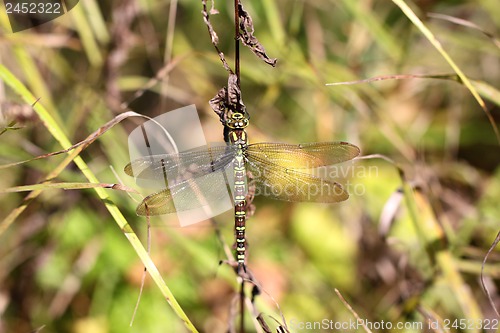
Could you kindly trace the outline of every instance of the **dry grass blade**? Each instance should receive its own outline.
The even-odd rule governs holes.
[[[32,191],[51,189],[78,190],[81,189],[101,188],[110,189],[128,192],[133,193],[138,193],[137,190],[128,187],[120,184],[100,183],[42,183],[44,184],[39,184],[19,186],[9,188],[1,189],[0,187],[0,193],[10,193]]]
[[[494,44],[496,47],[500,48],[500,41],[499,39],[495,37],[495,35],[491,33],[486,31],[479,26],[474,23],[470,21],[458,18],[451,16],[438,13],[428,13],[427,16],[431,18],[434,18],[444,20],[455,24],[474,29],[480,32],[490,39]]]
[[[340,82],[328,83],[324,85],[329,86],[353,85],[357,84],[375,82],[379,81],[392,80],[415,79],[415,78],[422,79],[443,79],[452,80],[458,82],[460,82],[459,76],[458,78],[456,74],[438,74],[430,75],[432,74],[427,75],[411,74],[397,74],[393,75],[385,75],[364,79],[352,81]]]
[[[361,319],[357,313],[348,302],[347,302],[338,289],[335,288],[335,292],[344,305],[349,311],[355,317],[357,322],[360,323],[366,332],[372,333],[372,332],[366,325],[364,321],[364,320]]]
[[[91,144],[102,135],[112,128],[114,126],[125,119],[132,117],[143,117],[145,116],[132,111],[127,112],[121,113],[92,133],[85,139],[73,145],[66,149],[41,155],[27,160],[6,164],[0,165],[0,169],[3,169],[11,167],[16,166],[30,162],[66,153],[78,148],[80,152]]]
[[[463,83],[471,93],[485,113],[495,133],[498,143],[500,143],[500,133],[495,121],[490,112],[486,107],[484,102],[468,78],[461,69],[443,48],[441,44],[431,31],[427,28],[419,18],[403,0],[392,0],[403,12],[422,33],[455,71]]]
[[[462,84],[461,78],[456,74],[397,74],[395,75],[385,75],[364,79],[352,81],[336,82],[328,83],[324,85],[329,86],[333,86],[352,85],[382,81],[389,80],[421,79],[433,79],[448,80],[460,83]],[[475,80],[470,80],[470,82],[480,95],[494,103],[500,106],[500,91],[494,87],[484,82]]]
[[[395,75],[384,75],[372,77],[370,78],[352,81],[336,82],[326,83],[325,86],[344,86],[381,81],[392,80],[424,79],[429,79],[448,80],[460,83],[463,83],[457,74],[397,74]],[[500,106],[500,91],[494,87],[484,82],[475,80],[470,80],[471,83],[480,95],[494,103]]]
[[[500,319],[500,315],[496,306],[489,291],[484,282],[484,268],[488,259],[488,258],[491,253],[495,248],[500,241],[500,231],[496,236],[494,241],[486,254],[483,259],[481,266],[481,270],[480,277],[481,285],[487,296],[491,306],[494,310],[498,318],[499,317]]]

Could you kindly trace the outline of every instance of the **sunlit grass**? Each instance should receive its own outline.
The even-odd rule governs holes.
[[[454,3],[438,0],[421,7],[401,1],[305,1],[265,0],[243,3],[254,19],[255,33],[270,56],[279,58],[276,69],[266,65],[242,48],[242,94],[251,118],[248,130],[250,141],[287,142],[291,143],[346,140],[360,146],[363,155],[383,153],[397,164],[378,159],[357,161],[359,168],[376,167],[377,172],[361,174],[349,181],[350,200],[337,205],[294,204],[256,198],[256,214],[248,221],[249,265],[266,291],[275,298],[288,321],[348,321],[352,316],[333,292],[336,287],[359,315],[371,321],[425,321],[431,313],[435,319],[491,317],[493,312],[478,281],[481,262],[498,229],[499,151],[494,128],[476,100],[481,95],[494,122],[498,118],[499,52],[493,41],[473,29],[426,17],[430,11],[466,19],[497,36],[498,26],[489,0]],[[8,332],[28,332],[46,325],[44,332],[126,332],[138,294],[144,265],[154,277],[154,285],[148,277],[132,332],[185,331],[187,317],[200,332],[225,332],[231,303],[237,284],[230,268],[217,262],[227,259],[211,227],[176,228],[175,217],[153,219],[151,259],[144,250],[146,220],[135,215],[136,203],[124,192],[101,188],[81,189],[86,182],[119,183],[110,169],[111,165],[128,187],[137,187],[122,171],[128,160],[127,134],[141,121],[124,120],[84,150],[0,170],[0,186],[5,189],[41,183],[46,178],[73,184],[74,190],[62,190],[42,185],[30,188],[32,200],[24,207],[22,194],[2,194],[0,265],[0,297],[6,300],[1,323]],[[113,31],[113,15],[120,11],[119,4],[86,1],[59,20],[18,34],[5,34],[0,44],[1,76],[5,92],[1,101],[32,104],[39,120],[17,124],[25,127],[0,135],[1,164],[11,163],[65,148],[83,139],[125,110],[111,108],[110,82],[116,84],[125,102],[163,67],[169,3],[138,1],[137,14],[129,31]],[[151,116],[194,103],[200,113],[206,136],[222,142],[222,128],[207,103],[228,79],[212,46],[200,13],[200,1],[180,2],[173,34],[172,59],[166,94],[159,103],[159,84],[129,105],[133,111]],[[210,16],[227,59],[233,64],[232,8],[230,2],[215,2],[220,14]],[[418,79],[388,80],[344,86],[325,86],[329,83],[400,74],[430,75],[459,73],[462,84],[452,80]],[[122,36],[128,36],[115,77],[109,77],[109,52]],[[233,241],[231,212],[215,218],[229,247]],[[267,295],[256,299],[258,309],[278,319],[280,313]],[[493,287],[499,274],[495,250],[487,267],[487,285]],[[447,58],[428,39],[439,41]],[[7,22],[3,14],[0,21],[5,32]],[[400,10],[408,4],[415,14]],[[169,308],[166,297],[175,301]]]

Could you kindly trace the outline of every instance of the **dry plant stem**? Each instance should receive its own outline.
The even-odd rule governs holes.
[[[338,289],[334,288],[335,292],[346,308],[351,312],[358,322],[361,322],[363,327],[364,328],[366,332],[372,333],[372,331],[366,326],[357,313],[344,298]]]
[[[120,184],[108,183],[48,183],[52,180],[48,179],[39,184],[18,186],[7,188],[0,188],[0,193],[7,193],[24,192],[38,190],[57,189],[72,190],[76,190],[98,188],[96,187],[123,191],[129,193],[138,193],[138,191],[136,190]]]
[[[495,121],[491,113],[483,100],[468,78],[462,70],[448,54],[434,34],[425,26],[419,18],[403,0],[392,0],[408,18],[420,31],[453,69],[459,77],[461,82],[465,85],[485,113],[493,129],[498,142],[500,143],[500,133]]]
[[[240,50],[239,45],[240,41],[239,30],[239,18],[238,11],[240,0],[234,0],[234,12],[235,34],[235,72],[237,79],[237,86],[240,87],[240,53],[239,55]]]
[[[224,67],[229,73],[227,88],[220,89],[216,96],[210,100],[209,104],[224,125],[229,110],[233,112],[245,112],[245,106],[241,98],[240,77],[240,41],[262,60],[274,66],[277,59],[270,59],[266,54],[264,48],[253,35],[254,29],[252,20],[250,16],[243,8],[240,0],[234,0],[235,67],[235,73],[231,70],[223,54],[218,47],[218,37],[211,24],[208,10],[206,0],[202,0],[203,9],[202,12],[212,43],[217,52]],[[240,313],[240,332],[244,333],[245,288],[245,280],[251,276],[247,270],[245,264],[238,264],[235,268],[236,274],[242,279],[240,283],[239,297],[240,303],[239,309]],[[246,202],[246,211],[253,212],[254,208],[252,204],[253,195],[247,195]],[[224,139],[228,143],[228,129],[225,125],[224,130]],[[209,14],[217,14],[212,1],[212,7]],[[230,331],[234,331],[234,327],[230,323]]]
[[[240,0],[234,0],[234,19],[235,37],[235,67],[236,83],[236,87],[241,91],[240,80],[240,68],[239,39],[239,18],[238,11]],[[238,265],[237,272],[241,277],[240,290],[240,300],[239,298],[240,306],[240,333],[244,333],[244,323],[245,305],[244,307],[245,299],[245,292],[244,288],[245,286],[245,282],[244,277],[240,275],[242,271]],[[246,270],[244,266],[243,265],[243,270]],[[239,106],[239,103],[235,105]],[[240,100],[238,97],[238,102]]]
[[[378,76],[370,78],[352,81],[339,82],[327,83],[326,86],[352,85],[356,84],[369,83],[378,81],[391,80],[416,79],[437,79],[450,80],[455,81],[461,83],[460,77],[456,74],[452,73],[450,74],[430,74],[426,75],[416,74],[399,74]]]
[[[480,276],[481,285],[487,296],[489,301],[497,316],[498,317],[500,318],[500,315],[496,306],[489,291],[484,282],[484,267],[490,254],[495,248],[500,241],[500,232],[499,232],[496,237],[488,251],[484,257],[481,267],[481,271]]]
[[[482,28],[474,23],[470,21],[451,16],[438,13],[428,13],[427,16],[431,18],[439,19],[443,20],[448,21],[455,24],[474,29],[480,32],[490,39],[496,47],[500,48],[500,39],[496,38],[494,34],[487,31]]]
[[[264,331],[266,333],[272,333],[271,329],[269,327],[265,321],[262,315],[263,314],[259,314],[256,318],[261,327]]]
[[[44,181],[49,181],[55,178],[63,171],[65,167],[73,161],[80,153],[84,149],[109,129],[122,120],[132,116],[138,116],[138,114],[132,111],[130,111],[119,115],[91,134],[84,140],[64,150],[57,152],[43,155],[26,161],[13,163],[6,165],[1,165],[0,169],[25,163],[34,160],[65,153],[69,153],[69,155],[53,170],[48,174]],[[42,190],[35,190],[30,193],[23,199],[23,203],[12,211],[0,224],[0,235],[2,235],[15,220],[27,207],[33,200],[41,194]]]
[[[207,3],[206,5],[207,0],[202,0],[203,9],[202,12],[204,20],[204,21],[207,26],[208,31],[211,38],[211,41],[218,54],[221,61],[224,67],[229,73],[234,74],[229,65],[225,59],[224,54],[220,50],[218,47],[218,37],[210,22],[210,17],[207,8]],[[218,13],[212,5],[212,7],[209,13],[214,14]],[[212,4],[213,6],[213,1]]]
[[[418,306],[417,307],[417,311],[428,321],[432,320],[432,321],[441,323],[440,324],[440,328],[444,326],[443,319],[436,313],[431,309],[424,308],[424,307],[420,305]],[[436,329],[433,331],[438,332],[444,332],[444,330],[440,329]]]
[[[231,305],[229,309],[228,324],[228,332],[231,333],[236,333],[235,324],[235,320],[237,313],[236,309],[236,305],[238,300],[238,295],[234,295],[233,299],[231,301]]]
[[[0,169],[2,169],[19,165],[29,162],[53,156],[62,154],[67,153],[78,148],[78,152],[82,151],[96,140],[102,135],[109,130],[114,126],[126,118],[138,116],[139,117],[146,117],[144,116],[132,111],[128,111],[120,114],[99,128],[88,136],[84,140],[77,143],[73,145],[66,149],[55,152],[50,153],[41,155],[31,159],[23,161],[0,165]]]
[[[174,0],[170,2],[168,23],[166,41],[166,46],[164,56],[164,63],[169,64],[172,58],[173,43],[174,35],[178,1]],[[166,74],[162,81],[161,94],[162,97],[160,101],[160,110],[165,110],[166,106],[166,99],[170,76]]]
[[[275,305],[279,312],[281,317],[281,322],[275,318],[271,317],[278,325],[277,332],[289,332],[288,328],[286,324],[286,320],[284,315],[278,303],[270,293],[261,287],[261,285],[256,281],[251,274],[247,282],[254,285],[254,288],[252,292],[252,298],[247,305],[253,311],[251,311],[254,316],[256,322],[264,332],[271,332],[268,326],[263,317],[262,313],[258,313],[254,303],[254,299],[257,294],[263,293],[269,297]]]
[[[214,219],[210,219],[210,222],[213,227],[215,231],[216,237],[222,247],[224,252],[227,259],[227,261],[221,261],[221,263],[228,263],[235,262],[235,259],[232,252],[230,247],[225,240],[217,223]]]
[[[244,279],[241,279],[240,288],[240,295],[239,299],[240,307],[240,333],[244,333],[244,315],[245,311],[244,307],[245,295],[244,289],[245,281]]]

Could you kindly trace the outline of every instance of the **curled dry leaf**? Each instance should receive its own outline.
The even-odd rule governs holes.
[[[244,9],[240,2],[238,8],[238,13],[240,21],[240,37],[242,44],[250,48],[250,50],[262,60],[268,64],[274,67],[276,65],[277,59],[275,58],[269,58],[263,46],[253,34],[254,32],[253,22],[249,14]]]
[[[209,104],[213,110],[219,117],[222,121],[224,117],[224,113],[226,108],[227,94],[227,87],[222,87],[218,92],[211,100],[210,98]]]
[[[233,106],[236,110],[244,112],[245,106],[242,101],[241,93],[241,89],[240,89],[237,76],[235,74],[231,74],[228,78],[228,99],[229,105]]]
[[[228,86],[222,88],[218,91],[217,95],[212,98],[209,103],[214,112],[219,116],[221,122],[224,122],[226,116],[225,112],[229,109],[244,112],[245,106],[242,100],[241,95],[241,90],[238,85],[237,78],[236,74],[230,74],[228,78]]]

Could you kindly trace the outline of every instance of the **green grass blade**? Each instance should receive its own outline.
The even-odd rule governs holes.
[[[81,39],[87,56],[89,60],[93,66],[98,67],[103,63],[103,57],[101,53],[101,49],[98,44],[92,33],[93,30],[90,25],[85,15],[83,10],[83,6],[75,6],[69,13],[74,21],[74,23],[77,29]]]
[[[413,11],[403,0],[392,0],[429,41],[448,63],[460,78],[463,83],[471,93],[481,107],[485,112],[494,130],[498,142],[500,142],[500,133],[492,116],[487,109],[483,100],[471,82],[459,67],[444,49],[441,44],[431,31],[428,29]]]
[[[194,332],[198,332],[186,315],[162,278],[158,270],[137,236],[126,220],[122,213],[111,201],[105,189],[101,188],[93,188],[117,224],[123,232],[147,269],[150,275],[176,314],[185,324],[189,331]],[[64,149],[73,146],[59,126],[44,107],[42,103],[36,103],[33,108],[51,134],[60,144]],[[33,103],[36,99],[20,81],[4,66],[0,64],[0,78],[17,93],[23,98],[26,103]],[[85,176],[91,183],[100,183],[90,169],[80,156],[75,156],[74,162]]]

